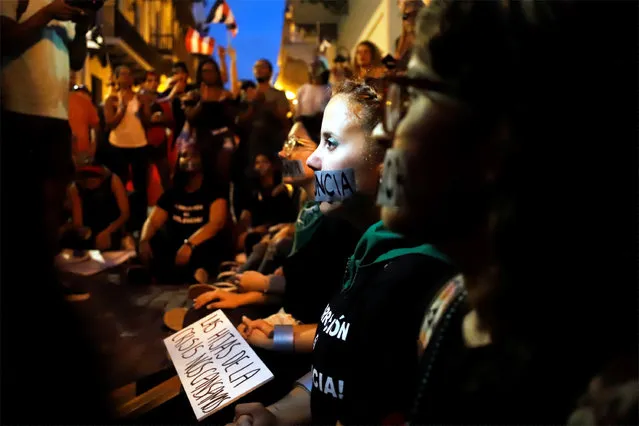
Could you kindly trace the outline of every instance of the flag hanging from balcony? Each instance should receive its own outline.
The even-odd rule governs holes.
[[[221,23],[226,24],[227,29],[231,32],[233,36],[236,36],[238,32],[238,27],[234,15],[232,11],[228,5],[225,0],[216,0],[208,15],[207,19],[207,23]]]
[[[202,35],[196,30],[192,28],[189,28],[186,34],[185,43],[187,51],[192,54],[196,54],[210,56],[213,54],[215,44],[215,40],[211,37]]]

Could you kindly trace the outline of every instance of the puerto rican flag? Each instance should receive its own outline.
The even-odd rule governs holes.
[[[185,41],[186,48],[188,53],[209,56],[213,55],[215,45],[215,41],[212,37],[206,36],[201,35],[198,31],[192,28],[188,28],[186,36]]]
[[[226,24],[227,28],[232,34],[234,36],[236,36],[238,32],[238,27],[234,16],[232,11],[228,5],[225,0],[216,0],[208,15],[207,19],[207,23],[221,23]]]

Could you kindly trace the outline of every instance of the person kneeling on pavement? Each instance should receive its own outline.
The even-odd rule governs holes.
[[[142,262],[149,266],[151,274],[156,280],[161,279],[166,283],[185,283],[192,282],[195,269],[216,270],[220,262],[231,257],[231,240],[228,225],[228,205],[224,185],[205,180],[202,171],[200,154],[193,145],[187,145],[181,150],[178,160],[179,169],[175,174],[172,188],[163,193],[144,224],[139,244],[139,254]]]

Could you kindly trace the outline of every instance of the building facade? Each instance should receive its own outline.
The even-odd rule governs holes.
[[[161,76],[161,81],[165,81],[170,74],[172,61],[185,61],[192,73],[193,69],[193,60],[186,50],[183,35],[192,17],[190,13],[190,2],[182,0],[107,0],[95,19],[98,31],[91,33],[89,39],[94,42],[97,38],[99,48],[90,48],[85,68],[76,75],[76,81],[86,85],[92,91],[95,103],[101,103],[109,92],[109,84],[114,70],[117,66],[126,65],[132,69],[137,82],[141,82],[145,71],[154,70]]]
[[[322,50],[322,54],[331,65],[337,53],[348,57],[351,63],[357,43],[366,40],[372,41],[379,47],[383,55],[394,53],[396,41],[401,33],[401,15],[397,0],[288,0],[287,9],[278,64],[280,68],[280,74],[276,84],[278,88],[294,93],[300,86],[308,81],[308,66],[318,55],[318,47],[324,41],[328,41],[330,46]]]

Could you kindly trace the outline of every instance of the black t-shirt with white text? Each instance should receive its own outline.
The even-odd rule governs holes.
[[[404,255],[390,261],[359,268],[351,288],[344,289],[334,297],[326,307],[319,320],[313,351],[311,406],[313,424],[334,424],[338,421],[345,425],[354,424],[400,424],[406,422],[414,396],[415,384],[418,368],[417,335],[423,314],[433,290],[453,275],[453,269],[440,261],[420,255]]]
[[[166,229],[170,239],[179,242],[190,237],[195,232],[200,228],[209,222],[209,212],[211,204],[216,200],[222,198],[226,198],[226,194],[222,188],[209,188],[203,187],[193,192],[187,192],[182,189],[174,188],[170,189],[163,193],[157,202],[157,206],[168,212],[168,219],[166,225]]]

